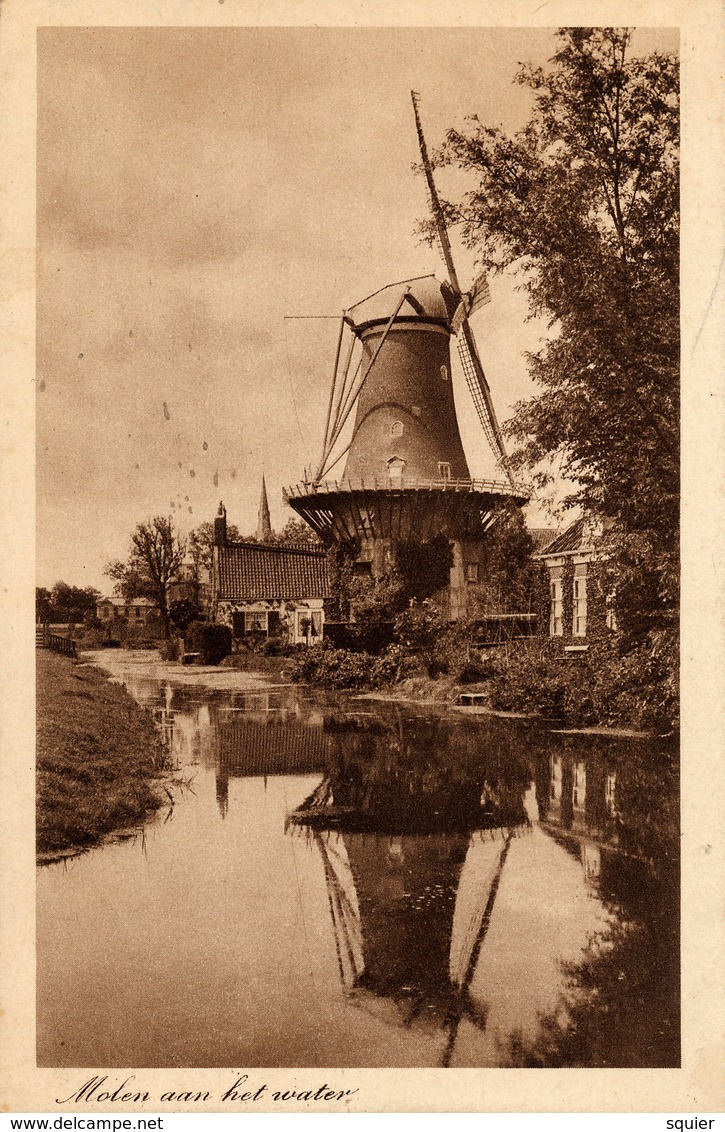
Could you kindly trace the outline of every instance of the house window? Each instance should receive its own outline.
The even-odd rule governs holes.
[[[562,580],[560,576],[556,576],[552,570],[552,575],[550,583],[550,616],[549,635],[552,637],[558,637],[563,636],[563,601]],[[560,569],[556,572],[560,575],[561,571]]]
[[[449,378],[449,374],[447,366],[444,364],[440,366],[440,376],[442,381],[447,382]]]
[[[585,637],[587,625],[587,580],[586,576],[587,568],[586,564],[575,565],[575,575],[573,581],[573,617],[572,632],[574,637]]]
[[[583,761],[579,761],[574,765],[573,788],[572,799],[574,807],[579,810],[584,809],[586,798],[586,765]]]
[[[246,633],[261,633],[266,634],[268,629],[267,611],[245,611],[244,616]]]
[[[391,437],[402,437],[404,429],[403,422],[396,419],[393,423],[391,427]]]
[[[446,481],[450,479],[451,475],[451,466],[449,462],[438,462],[438,471],[440,479]]]
[[[618,628],[616,613],[614,602],[614,595],[609,595],[606,600],[605,624],[608,630],[616,632]]]
[[[322,634],[322,613],[318,610],[297,610],[297,631],[298,639],[311,642],[319,639]]]
[[[479,583],[479,563],[475,562],[466,564],[466,580],[470,583]]]
[[[393,456],[387,462],[388,471],[391,480],[401,480],[406,463],[401,457]]]
[[[605,803],[607,811],[612,816],[616,814],[616,773],[612,772],[607,775],[605,782]]]

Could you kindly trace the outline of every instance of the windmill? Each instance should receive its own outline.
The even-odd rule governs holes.
[[[505,468],[507,454],[487,381],[468,316],[491,300],[485,274],[479,275],[470,290],[465,293],[461,289],[453,260],[452,251],[442,207],[436,189],[420,117],[419,106],[419,95],[411,90],[411,94],[422,164],[426,179],[431,213],[436,229],[437,240],[448,274],[449,283],[459,302],[452,324],[457,331],[457,347],[466,382],[485,435],[498,463]],[[507,471],[511,484],[515,487],[511,473]]]
[[[506,452],[469,320],[469,313],[487,298],[483,279],[465,294],[459,283],[425,145],[415,94],[413,106],[434,219],[449,278],[441,282],[432,275],[408,279],[383,287],[343,312],[339,330],[321,454],[315,472],[284,493],[287,502],[327,545],[341,542],[352,548],[357,572],[379,577],[387,573],[401,544],[421,544],[447,538],[451,552],[450,584],[438,595],[452,620],[467,615],[469,600],[485,566],[480,544],[500,505],[510,499],[521,505],[528,498],[526,489],[514,482],[508,470],[497,478],[482,480],[471,478],[459,431],[451,377],[450,338],[456,336],[465,375],[481,424],[498,464],[505,466]]]

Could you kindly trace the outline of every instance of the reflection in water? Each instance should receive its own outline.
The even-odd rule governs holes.
[[[523,796],[529,771],[510,766],[504,776],[497,761],[483,758],[476,734],[446,722],[397,713],[386,727],[382,720],[327,725],[339,739],[320,783],[291,817],[292,824],[308,826],[323,862],[342,986],[349,999],[393,1024],[446,1032],[441,1062],[448,1065],[461,1019],[467,1015],[475,1025],[485,1026],[485,1012],[470,999],[470,984],[490,918],[511,839],[527,822]],[[481,843],[484,830],[488,843],[496,836],[491,875],[478,885],[474,905],[454,926],[461,877],[472,843]]]
[[[548,733],[530,722],[429,714],[417,709],[324,700],[286,687],[238,691],[161,678],[149,663],[113,657],[134,696],[153,710],[194,788],[177,801],[171,822],[149,825],[144,859],[129,845],[95,849],[61,872],[57,866],[39,871],[39,1064],[48,1065],[677,1065],[677,803],[675,751],[640,741]]]

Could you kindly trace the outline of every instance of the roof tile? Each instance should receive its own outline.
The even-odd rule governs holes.
[[[547,556],[580,550],[590,549],[591,545],[588,529],[585,524],[585,518],[581,517],[573,523],[546,545],[539,550],[539,556]]]
[[[325,552],[269,546],[251,543],[236,543],[219,547],[219,598],[233,600],[253,600],[323,598],[331,596],[331,586]]]

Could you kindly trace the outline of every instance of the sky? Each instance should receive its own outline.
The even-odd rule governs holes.
[[[293,514],[282,502],[282,488],[298,482],[320,454],[338,327],[337,320],[289,316],[336,315],[382,285],[421,274],[446,275],[436,251],[421,243],[414,230],[427,211],[424,180],[411,169],[419,157],[409,92],[417,89],[429,149],[470,115],[515,131],[528,117],[531,94],[514,83],[520,61],[544,62],[552,53],[555,33],[547,29],[311,28],[40,28],[38,37],[37,296],[37,584],[50,587],[58,580],[110,591],[103,565],[127,554],[130,533],[154,514],[173,515],[182,533],[213,517],[220,499],[243,534],[255,530],[262,473],[266,479],[273,527],[280,529]],[[507,419],[516,401],[531,394],[524,353],[537,348],[547,328],[527,319],[526,301],[512,276],[491,279],[492,300],[472,321],[500,420]],[[473,475],[493,474],[494,463],[454,366],[454,380],[464,443]],[[636,48],[675,47],[674,32],[639,32]],[[452,236],[462,285],[472,282],[476,263]],[[464,187],[446,170],[438,182],[443,196]],[[533,506],[532,522],[546,522]]]

